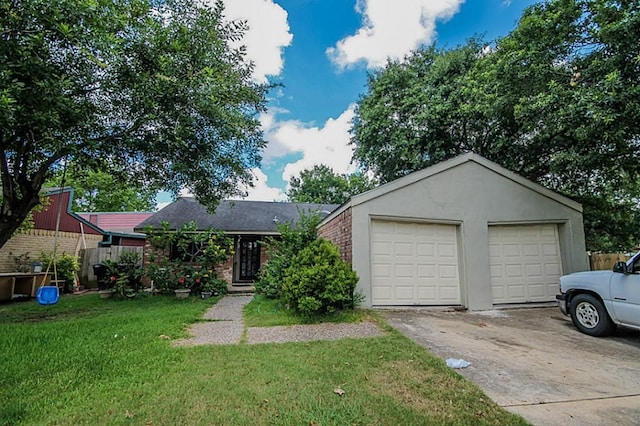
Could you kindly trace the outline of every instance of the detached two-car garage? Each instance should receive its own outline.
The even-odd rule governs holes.
[[[350,233],[349,238],[341,237],[337,243],[360,277],[358,289],[365,297],[365,304],[371,306],[463,306],[473,310],[490,309],[497,304],[555,301],[559,275],[587,269],[581,206],[574,202],[525,179],[475,154],[467,154],[410,175],[357,196],[327,217],[321,226],[321,234],[335,225]]]

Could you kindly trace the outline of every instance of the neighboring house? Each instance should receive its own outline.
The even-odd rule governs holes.
[[[104,231],[106,237],[101,246],[113,245],[118,246],[129,246],[144,247],[145,243],[145,235],[134,231],[134,228],[147,219],[155,214],[153,212],[82,212],[77,215],[97,226]]]
[[[344,260],[349,261],[359,277],[358,290],[365,296],[364,306],[460,305],[473,310],[487,310],[498,304],[555,301],[560,275],[588,269],[585,247],[581,205],[519,176],[475,154],[466,154],[414,173],[362,194],[356,196],[326,217],[320,226],[319,234],[339,245]]]
[[[136,232],[143,232],[147,225],[160,230],[163,222],[167,222],[171,230],[177,230],[187,223],[196,222],[198,231],[212,228],[222,231],[234,240],[235,255],[217,269],[221,277],[234,286],[250,285],[255,279],[259,269],[266,260],[265,247],[259,243],[267,237],[279,235],[277,224],[297,221],[301,212],[320,212],[324,217],[339,206],[318,204],[222,200],[214,214],[210,214],[205,207],[192,198],[184,197],[177,200],[159,211],[136,227]]]
[[[81,249],[98,247],[104,238],[104,231],[72,212],[70,208],[73,195],[73,188],[64,188],[45,191],[42,196],[45,200],[42,211],[33,213],[34,228],[26,232],[14,235],[0,250],[0,272],[15,272],[15,265],[14,256],[24,255],[28,253],[29,257],[33,260],[39,259],[42,252],[49,254],[53,252],[56,227],[58,220],[58,211],[60,214],[57,242],[58,246],[57,252],[78,256]]]

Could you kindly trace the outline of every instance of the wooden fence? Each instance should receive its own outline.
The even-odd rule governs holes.
[[[108,260],[116,261],[120,256],[122,254],[126,252],[137,252],[142,260],[143,256],[144,248],[140,247],[114,246],[109,247],[101,247],[81,250],[80,255],[80,269],[79,274],[80,282],[86,287],[97,287],[97,280],[93,272],[93,265]]]
[[[621,261],[626,262],[629,258],[626,254],[622,253],[591,253],[589,257],[590,267],[591,270],[611,270],[615,264],[617,262]]]

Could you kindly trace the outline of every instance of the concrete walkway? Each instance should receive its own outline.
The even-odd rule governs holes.
[[[188,346],[212,344],[239,344],[245,335],[247,344],[297,342],[327,340],[335,340],[346,338],[377,337],[385,335],[376,324],[370,321],[365,321],[358,323],[329,323],[305,325],[266,327],[252,327],[246,328],[246,336],[242,312],[244,306],[253,299],[253,295],[226,295],[218,303],[207,310],[203,317],[206,321],[193,324],[188,331],[193,337],[175,341],[174,346]]]

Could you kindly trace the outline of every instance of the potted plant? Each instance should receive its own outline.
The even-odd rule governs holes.
[[[181,299],[185,299],[189,296],[191,291],[190,284],[190,276],[187,275],[183,275],[178,278],[178,284],[174,291],[176,298]]]
[[[117,275],[110,274],[106,282],[99,285],[99,292],[100,298],[104,299],[111,298],[114,293],[114,287],[116,283],[117,279]]]

